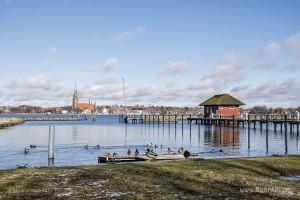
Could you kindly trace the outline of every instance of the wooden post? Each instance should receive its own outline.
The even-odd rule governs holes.
[[[266,116],[266,129],[268,129],[269,117],[268,113]]]
[[[268,140],[268,129],[266,129],[266,152],[268,155],[269,150],[268,152],[269,149]]]
[[[250,151],[250,118],[248,114],[248,154]]]
[[[183,119],[184,115],[182,114],[181,118],[182,126],[182,130],[183,128]]]
[[[49,126],[49,133],[48,148],[48,164],[49,166],[53,166],[54,162],[54,150],[55,134],[55,127],[53,127]]]
[[[284,116],[285,124],[285,154],[289,153],[288,152],[287,139],[287,115]]]
[[[176,132],[177,124],[177,115],[175,113],[175,130]]]
[[[163,114],[163,125],[164,127],[165,120],[165,116]]]

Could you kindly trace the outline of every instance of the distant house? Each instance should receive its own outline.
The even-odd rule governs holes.
[[[204,117],[211,117],[213,113],[214,114],[217,114],[223,117],[233,117],[231,116],[239,117],[240,115],[240,107],[241,105],[245,105],[244,103],[228,94],[218,94],[208,99],[202,103],[201,102],[200,106],[204,106]]]

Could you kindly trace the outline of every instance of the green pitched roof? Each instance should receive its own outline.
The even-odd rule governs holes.
[[[220,106],[225,105],[232,106],[245,105],[244,103],[235,98],[228,94],[220,94],[212,97],[201,103],[200,106]]]

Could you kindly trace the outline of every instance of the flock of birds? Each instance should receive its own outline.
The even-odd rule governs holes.
[[[162,149],[163,147],[162,145],[158,145],[150,143],[151,144],[147,144],[147,148],[145,153],[143,154],[146,156],[150,158],[155,159],[159,156],[158,155],[153,149],[157,149],[158,148]],[[169,147],[168,146],[168,151],[167,151],[169,155],[178,155],[176,154],[182,155],[187,159],[190,157],[191,153],[183,148],[182,147],[178,149],[177,153]],[[135,157],[140,155],[140,152],[136,148],[134,153],[130,150],[132,149],[128,149],[127,153],[128,157],[135,156]],[[107,151],[105,152],[104,153],[104,157],[111,157],[115,158],[118,157],[118,154],[116,153],[111,154],[111,153]]]
[[[158,157],[158,154],[154,152],[153,148],[154,149],[158,149],[157,148],[163,149],[163,145],[159,145],[150,143],[151,144],[147,144],[147,148],[145,153],[143,154],[150,158],[155,159]],[[167,151],[169,155],[175,155],[179,154],[184,156],[187,160],[190,156],[190,152],[181,147],[181,148],[178,149],[177,153],[169,147]],[[137,149],[136,148],[134,152],[131,151],[131,149],[128,149],[127,154],[129,157],[132,156],[139,156],[140,154],[139,150]],[[37,148],[37,145],[30,144],[29,147],[25,147],[24,150],[24,154],[28,154],[29,153],[31,149],[33,149]],[[116,153],[111,154],[111,153],[107,151],[103,153],[105,157],[118,157],[118,154]],[[93,146],[85,145],[84,148],[85,149],[87,150],[91,148],[98,149],[100,149],[100,145],[98,144],[97,144]],[[27,168],[28,164],[24,165],[16,165],[18,169],[19,168]]]

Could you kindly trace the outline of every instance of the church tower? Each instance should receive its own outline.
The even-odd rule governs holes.
[[[78,93],[77,89],[77,85],[75,83],[75,88],[73,96],[72,107],[73,110],[78,110],[79,106]]]

